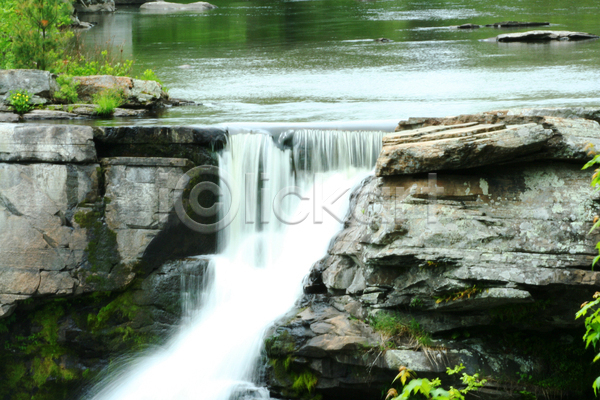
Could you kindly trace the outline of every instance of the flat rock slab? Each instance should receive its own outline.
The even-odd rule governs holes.
[[[212,146],[217,148],[223,145],[227,139],[227,131],[219,128],[198,126],[181,127],[159,126],[116,126],[112,127],[107,126],[94,128],[94,139],[102,143],[121,144],[155,144],[159,143],[164,144],[192,144],[204,146]]]
[[[147,12],[149,11],[154,12],[164,12],[187,11],[205,11],[217,8],[217,7],[209,3],[201,1],[187,4],[183,4],[167,2],[163,1],[156,1],[154,2],[149,2],[145,3],[140,6],[140,10]]]
[[[542,149],[554,135],[553,131],[537,124],[527,124],[515,126],[507,126],[501,124],[481,124],[459,128],[449,129],[428,133],[426,129],[418,129],[414,131],[406,131],[386,137],[376,167],[377,176],[412,174],[433,171],[463,169],[503,162],[507,162]]]
[[[78,114],[62,111],[54,110],[34,110],[23,115],[23,119],[27,121],[28,120],[37,120],[58,119],[69,120],[81,118]]]
[[[19,121],[19,115],[14,113],[6,112],[0,112],[0,123],[4,122],[5,123],[14,123]]]
[[[561,31],[535,30],[536,31],[531,31],[516,33],[501,34],[494,38],[487,39],[484,41],[509,42],[538,42],[561,41],[576,41],[583,40],[598,39],[599,36],[583,32]]]
[[[93,132],[92,127],[68,125],[22,125],[5,123],[0,125],[0,161],[7,162],[57,162],[84,163],[95,162],[96,158],[95,146],[93,140]]]

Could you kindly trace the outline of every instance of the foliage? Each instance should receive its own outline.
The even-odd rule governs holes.
[[[57,82],[60,87],[59,91],[54,93],[54,97],[62,102],[67,103],[73,103],[77,102],[78,98],[77,89],[79,85],[79,82],[75,81],[72,76],[64,74],[57,77]]]
[[[391,388],[386,396],[386,400],[408,399],[415,395],[421,395],[427,399],[446,400],[464,400],[466,394],[473,391],[477,391],[480,387],[484,386],[487,381],[486,379],[480,379],[479,374],[470,375],[463,373],[460,381],[465,385],[464,389],[459,390],[451,386],[449,390],[446,390],[441,387],[442,383],[439,377],[432,380],[425,378],[416,378],[416,373],[404,366],[399,367],[400,372],[396,377],[392,383],[394,383],[399,377],[403,386],[402,392],[398,393],[397,389]],[[446,373],[449,375],[453,375],[462,371],[465,367],[461,364],[452,369],[448,367]]]
[[[439,296],[433,296],[437,304],[444,302],[460,300],[466,298],[470,298],[482,292],[483,290],[475,285],[472,287],[468,287],[462,290],[444,294]]]
[[[397,337],[407,336],[415,340],[420,345],[426,347],[430,347],[432,343],[430,334],[424,330],[422,328],[416,319],[413,318],[408,321],[399,314],[391,312],[385,312],[381,311],[367,318],[366,322],[376,331],[380,332],[384,337],[384,341]]]
[[[596,191],[600,191],[600,168],[596,168],[594,173],[590,184]],[[584,170],[597,164],[600,164],[600,154],[596,154],[590,161],[586,163],[582,169]],[[597,215],[593,221],[593,225],[589,232],[591,233],[600,227],[600,219]],[[599,252],[598,256],[595,257],[592,264],[592,271],[596,264],[600,259],[600,242],[596,243],[596,247]],[[594,154],[593,144],[588,145],[589,152],[588,155]]]
[[[71,32],[59,29],[69,24],[72,11],[71,3],[60,0],[24,0],[15,7],[15,13],[19,22],[13,25],[9,34],[12,40],[11,50],[14,55],[14,62],[16,67],[27,68],[35,68],[45,70],[49,69],[52,65],[64,52],[66,41],[72,36]]]
[[[96,114],[100,116],[109,116],[113,114],[115,109],[121,105],[124,101],[124,94],[122,90],[116,89],[106,89],[101,92],[93,96],[93,103],[97,105]]]
[[[10,92],[8,99],[9,104],[10,104],[15,112],[19,114],[23,114],[30,111],[34,108],[31,102],[32,95],[28,91],[24,90],[16,90]]]
[[[418,308],[423,306],[423,300],[417,297],[414,297],[411,301],[409,305],[412,308]]]
[[[107,75],[122,76],[126,76],[131,75],[134,62],[123,58],[122,53],[118,56],[114,56],[107,50],[102,50],[97,53],[89,53],[85,55],[80,53],[67,55],[59,62],[54,65],[53,72],[75,76]]]
[[[151,69],[146,69],[142,74],[141,76],[137,76],[137,79],[151,81],[155,81],[162,85],[163,84],[161,80],[156,76],[155,72]]]
[[[581,310],[577,312],[576,319],[587,315],[588,311],[593,311],[590,315],[586,317],[585,322],[586,332],[583,338],[586,344],[586,350],[591,344],[595,350],[597,350],[597,346],[600,341],[600,308],[597,307],[600,303],[600,292],[596,292],[593,296],[593,301],[582,304]],[[600,387],[600,376],[595,379],[593,386],[594,392],[597,396],[597,392]],[[594,357],[593,362],[596,362],[600,357],[600,352]]]

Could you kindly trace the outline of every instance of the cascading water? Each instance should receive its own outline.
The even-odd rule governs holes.
[[[271,136],[259,134],[241,134],[232,136],[219,158],[220,168],[225,171],[232,189],[229,197],[225,195],[226,203],[239,205],[239,212],[228,227],[218,233],[220,254],[213,257],[204,276],[204,284],[200,285],[195,275],[183,284],[190,303],[184,305],[184,325],[168,345],[149,356],[138,359],[126,372],[106,383],[93,399],[228,400],[234,397],[268,398],[268,391],[252,383],[265,332],[276,319],[290,310],[301,295],[303,280],[313,263],[325,255],[330,239],[339,231],[348,206],[349,189],[373,167],[381,146],[382,132],[299,131],[294,132],[293,150],[277,148]],[[189,292],[195,287],[205,287],[201,296]],[[326,208],[317,203],[322,200],[330,200]],[[222,207],[220,218],[224,217],[229,207]]]

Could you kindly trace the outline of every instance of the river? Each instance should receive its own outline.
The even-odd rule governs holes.
[[[398,120],[412,116],[442,116],[512,107],[597,105],[600,100],[600,41],[596,40],[575,43],[559,42],[548,44],[500,44],[479,41],[509,31],[523,31],[528,29],[504,30],[490,28],[459,30],[448,27],[465,23],[486,24],[508,20],[552,22],[550,29],[581,31],[599,34],[600,3],[592,0],[565,2],[538,0],[504,0],[485,2],[472,0],[390,1],[321,0],[299,1],[236,1],[214,0],[217,9],[202,13],[147,14],[134,7],[120,7],[115,14],[82,14],[82,20],[99,22],[82,36],[89,49],[110,42],[123,48],[124,54],[135,59],[136,73],[151,67],[161,77],[172,96],[201,102],[203,106],[174,108],[155,118],[135,120],[135,124],[164,124],[177,125],[258,122],[289,122]],[[132,124],[131,120],[106,120],[99,124]],[[391,39],[386,43],[375,42],[380,37]]]

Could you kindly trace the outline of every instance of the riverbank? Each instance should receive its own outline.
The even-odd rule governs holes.
[[[172,99],[158,81],[135,79],[121,76],[99,75],[78,77],[78,76],[69,77],[70,83],[70,98],[66,99],[63,93],[64,89],[57,80],[58,76],[47,71],[33,70],[0,70],[0,122],[13,122],[52,119],[66,120],[107,117],[142,117],[163,108],[184,105],[195,105],[196,103],[178,99]],[[102,94],[109,94],[107,99],[115,101],[107,108],[97,104],[98,101],[105,101]],[[16,104],[15,93],[22,93],[28,100],[23,104]]]

